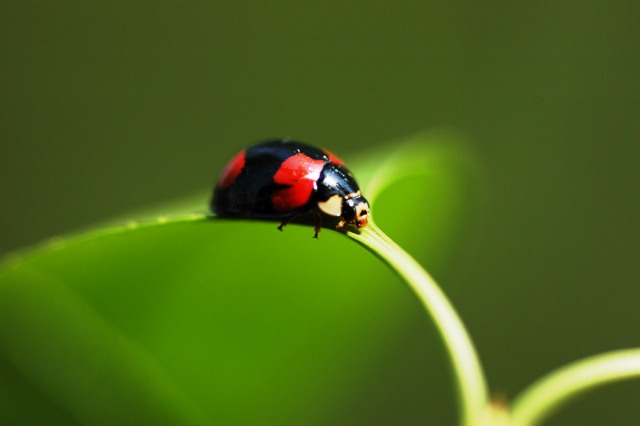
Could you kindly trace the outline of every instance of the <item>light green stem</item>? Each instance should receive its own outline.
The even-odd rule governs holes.
[[[382,232],[375,224],[370,222],[369,226],[359,234],[349,232],[347,235],[355,240],[386,262],[399,276],[403,278],[418,297],[426,310],[431,315],[449,353],[452,363],[457,385],[459,402],[462,413],[461,424],[465,426],[476,426],[484,422],[488,405],[487,384],[475,349],[464,326],[453,307],[432,277],[407,253]]]
[[[565,366],[551,373],[529,386],[513,403],[511,413],[511,424],[515,426],[533,426],[541,423],[558,408],[572,398],[593,388],[617,381],[635,378],[640,378],[640,349],[628,349],[597,355]]]

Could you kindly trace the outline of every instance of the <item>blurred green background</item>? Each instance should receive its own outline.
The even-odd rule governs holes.
[[[272,136],[290,136],[329,147],[349,160],[379,143],[430,128],[452,127],[470,136],[484,172],[485,198],[481,209],[470,213],[478,222],[454,268],[442,276],[445,288],[467,324],[479,350],[493,390],[510,395],[554,367],[597,352],[640,345],[640,185],[640,7],[636,1],[534,2],[407,1],[293,2],[288,1],[188,2],[83,2],[7,1],[0,3],[0,250],[4,252],[118,215],[210,187],[229,156],[249,143]],[[638,421],[639,384],[631,383],[605,389],[575,403],[553,420],[559,424],[604,424],[614,416],[624,424]]]

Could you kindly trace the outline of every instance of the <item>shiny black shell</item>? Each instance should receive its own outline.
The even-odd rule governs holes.
[[[271,140],[253,146],[238,153],[228,164],[221,175],[216,185],[211,203],[211,210],[217,215],[225,217],[262,218],[281,218],[307,212],[316,207],[318,202],[326,201],[335,194],[353,200],[356,194],[360,194],[360,189],[352,174],[339,159],[329,152],[293,140]],[[366,201],[362,196],[358,195],[359,199]]]

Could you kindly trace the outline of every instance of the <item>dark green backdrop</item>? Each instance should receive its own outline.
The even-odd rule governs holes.
[[[494,390],[511,394],[553,367],[592,353],[640,344],[640,7],[637,1],[525,1],[324,2],[248,1],[124,2],[12,1],[0,3],[0,251],[4,252],[153,203],[168,200],[210,186],[227,157],[245,145],[268,136],[291,136],[326,146],[348,158],[386,140],[434,127],[453,127],[470,136],[486,174],[486,198],[476,231],[445,285],[475,339]],[[580,401],[556,417],[557,424],[605,424],[615,415],[637,420],[640,385],[633,383],[608,388]]]

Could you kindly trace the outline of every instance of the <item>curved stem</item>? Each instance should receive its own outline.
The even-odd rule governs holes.
[[[370,222],[369,226],[359,234],[348,232],[348,236],[355,240],[384,261],[410,286],[434,321],[450,356],[457,384],[459,404],[462,410],[462,419],[461,424],[467,426],[477,425],[484,422],[488,405],[487,384],[475,349],[464,326],[453,307],[432,277],[407,253],[382,232],[374,223]]]
[[[511,420],[513,425],[522,426],[539,424],[562,405],[572,398],[593,388],[617,381],[634,378],[640,378],[640,349],[629,349],[616,351],[595,356],[569,364],[549,374],[530,385],[513,403],[511,413]]]

